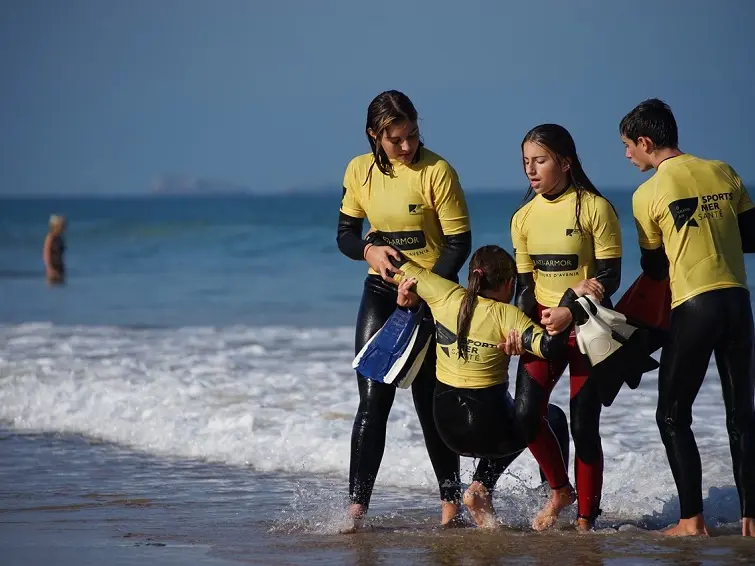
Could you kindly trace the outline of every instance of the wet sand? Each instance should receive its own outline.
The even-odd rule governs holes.
[[[262,564],[404,565],[408,564],[469,565],[507,564],[610,565],[641,564],[755,564],[755,541],[740,538],[736,524],[715,528],[711,539],[666,539],[643,527],[656,528],[660,525],[605,518],[600,533],[577,534],[565,520],[556,532],[534,533],[512,518],[530,509],[504,509],[506,498],[495,500],[504,521],[514,524],[489,533],[472,528],[444,530],[437,527],[438,507],[431,492],[379,488],[366,530],[350,536],[336,533],[345,505],[342,478],[261,474],[249,469],[197,462],[160,459],[76,437],[49,435],[19,435],[5,430],[0,436],[0,563],[9,566],[36,564],[84,565],[91,564],[197,564],[201,565]]]

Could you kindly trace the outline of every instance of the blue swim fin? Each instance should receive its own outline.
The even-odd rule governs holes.
[[[387,383],[395,383],[400,386],[407,387],[416,375],[427,351],[432,330],[426,331],[427,323],[422,324],[426,316],[427,307],[423,303],[416,312],[405,308],[397,307],[380,330],[369,340],[355,358],[351,366],[361,375],[372,380]]]

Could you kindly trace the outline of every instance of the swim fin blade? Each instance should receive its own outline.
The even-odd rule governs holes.
[[[421,305],[418,311],[397,307],[380,330],[369,340],[355,358],[352,365],[361,375],[372,380],[390,384],[398,379],[397,385],[409,386],[419,370],[428,348],[430,334],[424,329],[420,332],[426,311],[425,305]]]
[[[598,380],[602,405],[607,407],[612,404],[625,382],[632,389],[638,388],[643,373],[657,369],[660,364],[649,355],[647,330],[630,325],[624,315],[602,306],[591,297],[582,297],[577,301],[587,313],[587,319],[584,323],[575,325],[575,337],[581,352],[587,355],[592,366],[591,378]]]

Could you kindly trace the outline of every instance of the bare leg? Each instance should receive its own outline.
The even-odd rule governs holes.
[[[464,503],[470,512],[474,520],[478,527],[489,529],[495,528],[496,524],[496,515],[492,503],[492,495],[484,485],[480,482],[474,481],[465,492],[463,498]]]
[[[576,494],[571,484],[561,488],[552,490],[551,498],[541,510],[533,521],[532,526],[535,531],[542,531],[548,529],[554,526],[561,511],[576,501]]]
[[[364,505],[358,504],[350,504],[348,511],[349,520],[347,525],[340,529],[340,534],[352,534],[357,532],[361,527],[368,508]]]
[[[701,513],[687,519],[680,519],[679,523],[676,525],[660,532],[661,535],[674,537],[693,536],[709,536],[708,530],[705,524],[703,514]]]

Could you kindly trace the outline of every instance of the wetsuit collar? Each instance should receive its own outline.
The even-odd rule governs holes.
[[[558,203],[566,200],[569,196],[575,192],[575,188],[573,186],[569,186],[563,191],[555,195],[547,194],[543,194],[539,195],[548,203]]]

